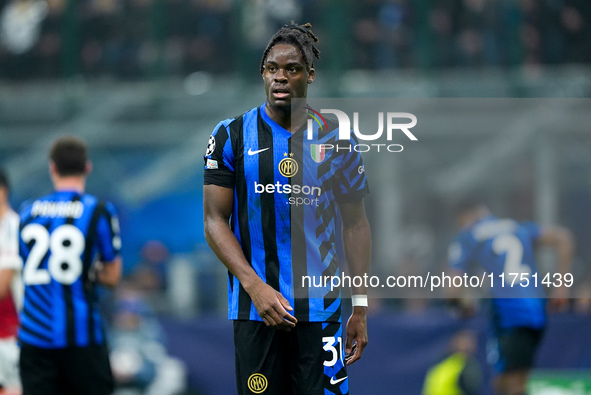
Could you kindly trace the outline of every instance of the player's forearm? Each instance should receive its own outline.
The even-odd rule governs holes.
[[[258,282],[262,281],[248,262],[236,237],[228,225],[227,220],[212,218],[206,218],[205,223],[205,237],[208,244],[215,254],[226,267],[239,281],[248,293],[249,288]]]
[[[443,289],[444,294],[446,299],[448,299],[450,303],[455,304],[461,304],[461,299],[466,297],[465,293],[465,289],[461,287],[456,287],[451,284]],[[460,270],[454,269],[450,269],[444,274],[452,278],[461,277],[466,273]]]
[[[10,287],[3,284],[0,284],[0,301],[7,297],[9,295]]]
[[[555,248],[557,255],[557,271],[562,274],[565,274],[569,272],[573,255],[574,247],[574,239],[570,230],[563,227],[555,226],[545,228],[540,238],[539,242],[545,246]]]
[[[99,269],[97,273],[97,279],[100,284],[106,287],[111,288],[115,288],[119,283],[121,279],[122,273],[122,261],[120,257],[111,262],[101,264]]]
[[[368,275],[370,271],[371,253],[371,233],[369,224],[366,218],[363,217],[348,226],[344,226],[342,231],[345,256],[351,276],[357,276],[361,278]],[[367,290],[362,281],[361,286],[352,288],[352,295],[363,294],[367,294]]]
[[[558,266],[557,268],[560,273],[564,275],[570,271],[574,248],[574,240],[571,232],[567,230],[564,230],[559,243],[557,245],[557,258]]]
[[[1,300],[8,296],[10,292],[10,284],[11,284],[14,273],[15,272],[11,269],[0,269],[0,300]]]

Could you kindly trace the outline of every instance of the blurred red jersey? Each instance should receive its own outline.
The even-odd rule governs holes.
[[[16,337],[19,322],[17,308],[20,305],[22,288],[20,281],[20,272],[22,268],[22,262],[19,256],[18,247],[19,216],[13,211],[9,209],[0,219],[0,270],[8,270],[15,271],[6,297],[0,299],[0,339],[14,337]]]

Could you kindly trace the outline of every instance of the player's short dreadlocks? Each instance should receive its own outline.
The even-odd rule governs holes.
[[[319,40],[310,29],[312,26],[309,22],[303,25],[299,25],[292,21],[291,24],[287,24],[277,31],[268,44],[264,52],[261,60],[260,69],[261,75],[264,70],[264,64],[268,54],[275,45],[282,43],[294,45],[299,49],[303,56],[308,72],[313,66],[313,57],[319,59],[320,52],[313,43],[320,41]]]

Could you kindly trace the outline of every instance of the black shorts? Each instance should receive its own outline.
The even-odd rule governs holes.
[[[114,390],[114,383],[110,365],[108,351],[106,346],[73,347],[58,349],[46,349],[23,344],[21,348],[20,361],[20,372],[23,389],[23,395],[111,395]]]
[[[524,327],[517,327],[500,330],[497,334],[496,347],[496,353],[498,357],[494,364],[495,371],[498,373],[506,373],[521,370],[528,370],[533,367],[536,354],[543,337],[544,330]]]
[[[348,379],[344,359],[344,342],[341,323],[300,322],[289,332],[280,331],[267,327],[263,322],[236,320],[234,324],[234,334],[237,389],[239,395],[263,394],[270,395],[324,395],[326,389],[335,394],[348,394]]]

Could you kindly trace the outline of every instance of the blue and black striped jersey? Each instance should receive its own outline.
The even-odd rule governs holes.
[[[75,346],[80,347],[103,344],[105,337],[101,319],[97,306],[93,264],[96,258],[103,262],[113,261],[118,255],[121,244],[118,220],[113,206],[109,203],[100,203],[95,196],[71,191],[59,191],[24,204],[20,211],[20,226],[19,245],[20,255],[24,263],[23,272],[23,281],[25,285],[24,303],[20,318],[19,342],[43,348],[61,348]]]
[[[499,275],[503,273],[525,273],[529,275],[537,273],[534,246],[541,233],[540,227],[532,222],[518,222],[511,219],[502,219],[489,215],[461,231],[449,248],[449,263],[451,267],[466,272],[470,263],[474,261],[481,265],[487,273],[492,273],[495,279],[499,279]],[[532,281],[528,282],[528,286],[518,285],[509,288],[510,277],[507,275],[507,286],[498,285],[491,287],[493,315],[495,325],[501,328],[520,327],[542,328],[546,321],[544,292],[540,286]]]
[[[234,189],[234,203],[230,226],[241,245],[245,256],[259,276],[275,289],[281,292],[294,308],[294,314],[299,321],[339,321],[341,316],[340,290],[320,281],[328,276],[340,275],[336,249],[337,203],[361,200],[369,191],[361,155],[354,148],[355,141],[338,141],[338,126],[332,122],[321,126],[314,124],[311,140],[307,130],[302,129],[292,134],[268,117],[264,105],[253,109],[238,117],[226,120],[217,125],[210,137],[205,157],[204,183]],[[229,319],[261,320],[249,296],[236,278],[229,273]]]

